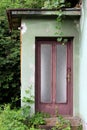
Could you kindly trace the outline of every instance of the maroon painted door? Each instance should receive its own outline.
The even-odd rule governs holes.
[[[62,44],[57,42],[53,40],[54,41],[37,41],[36,44],[36,63],[35,78],[36,76],[35,85],[35,99],[36,99],[35,103],[35,107],[36,111],[49,113],[54,116],[57,110],[59,114],[66,115],[72,115],[73,111],[73,100],[72,75],[72,54],[72,44],[70,40],[66,44]]]

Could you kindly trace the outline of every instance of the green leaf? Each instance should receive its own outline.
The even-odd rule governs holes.
[[[61,42],[62,41],[62,37],[60,37],[56,39],[58,40],[56,41]]]

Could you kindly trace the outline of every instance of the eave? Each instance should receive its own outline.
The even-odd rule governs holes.
[[[9,25],[10,30],[14,29],[18,29],[19,26],[20,28],[21,23],[21,19],[24,18],[30,18],[34,17],[32,18],[44,17],[48,18],[57,17],[58,10],[54,9],[30,9],[26,8],[28,9],[9,9],[5,12],[7,12],[7,14]],[[71,16],[80,17],[81,13],[81,9],[79,8],[64,8],[63,10],[62,8],[63,14],[63,15],[73,17]]]

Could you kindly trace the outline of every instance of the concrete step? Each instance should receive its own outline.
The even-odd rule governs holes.
[[[69,121],[70,122],[71,130],[83,130],[82,127],[82,123],[80,118],[78,117],[64,116],[64,119]],[[47,130],[51,130],[51,128],[55,126],[59,121],[58,122],[58,117],[53,117],[49,118],[45,118],[46,124],[47,125],[41,125],[40,128],[43,129]],[[66,125],[64,124],[63,128],[66,128]],[[58,129],[61,130],[63,129]]]
[[[77,117],[67,117],[66,115],[65,119],[70,121],[71,126],[71,130],[82,130],[83,128],[82,127],[82,123],[81,118]]]

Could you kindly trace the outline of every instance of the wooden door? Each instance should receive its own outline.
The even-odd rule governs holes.
[[[72,115],[73,111],[73,88],[72,79],[73,75],[72,70],[72,49],[72,42],[70,41],[63,45],[62,43],[59,43],[53,40],[54,41],[50,41],[46,40],[48,41],[37,41],[36,44],[36,63],[35,78],[36,76],[35,85],[35,107],[36,111],[44,112],[49,113],[54,116],[57,110],[59,114],[66,115]]]

